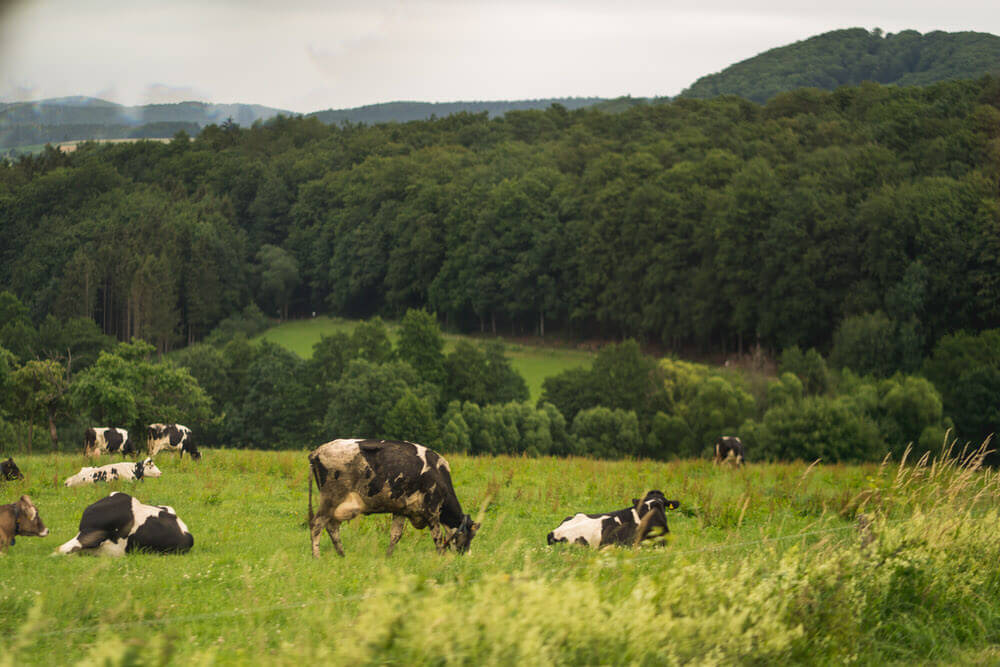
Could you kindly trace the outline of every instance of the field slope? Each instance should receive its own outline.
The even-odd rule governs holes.
[[[507,355],[513,368],[524,377],[529,389],[531,401],[537,401],[540,395],[542,383],[545,378],[572,368],[589,368],[596,355],[592,352],[561,347],[533,345],[516,342],[506,344]],[[289,321],[270,328],[255,339],[274,342],[294,352],[303,358],[311,358],[313,346],[325,335],[330,335],[336,332],[350,333],[356,325],[357,321],[320,316],[315,318]],[[481,345],[486,340],[482,338],[445,334],[445,354],[449,352],[457,341],[464,339]],[[386,326],[395,343],[396,324],[389,322]]]

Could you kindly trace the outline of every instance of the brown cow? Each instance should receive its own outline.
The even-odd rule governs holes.
[[[43,523],[35,506],[27,495],[22,495],[17,502],[5,505],[0,505],[0,554],[5,553],[9,545],[13,545],[15,536],[19,535],[44,537],[48,535],[48,530]]]

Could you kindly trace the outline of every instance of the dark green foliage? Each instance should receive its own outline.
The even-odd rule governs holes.
[[[93,424],[121,426],[140,435],[148,424],[156,422],[169,423],[179,422],[196,429],[209,420],[210,399],[188,371],[170,362],[154,362],[151,358],[154,348],[143,340],[131,343],[121,343],[110,352],[101,352],[93,365],[76,376],[70,390],[70,396],[75,412]]]
[[[894,325],[881,311],[858,316],[849,317],[842,321],[834,334],[832,351],[830,357],[831,363],[838,368],[849,368],[863,375],[871,374],[877,377],[886,377],[896,369],[897,348],[894,344]]]
[[[942,394],[944,412],[954,420],[958,436],[963,440],[980,441],[989,435],[1000,433],[1000,330],[993,329],[976,334],[960,332],[943,337],[935,347],[933,353],[924,363],[923,372]]]
[[[283,318],[319,311],[350,317],[400,316],[410,309],[434,310],[447,329],[642,340],[679,350],[740,352],[758,341],[766,348],[830,349],[833,333],[845,316],[883,311],[892,323],[893,358],[884,372],[912,371],[938,338],[960,328],[977,331],[1000,323],[997,252],[1000,211],[995,185],[1000,169],[994,146],[1000,131],[1000,97],[993,77],[921,88],[843,87],[834,92],[799,91],[762,106],[732,97],[640,104],[618,114],[556,106],[492,119],[483,114],[379,126],[325,126],[314,119],[282,118],[251,126],[245,119],[208,127],[193,140],[179,134],[172,142],[83,146],[71,155],[51,149],[0,171],[0,286],[20,298],[34,328],[50,313],[64,320],[86,316],[119,341],[140,335],[164,351],[201,339],[219,326],[218,342],[239,322],[227,321],[255,302]],[[7,339],[27,359],[30,331]],[[637,416],[647,424],[658,408],[643,406]]]
[[[550,404],[533,407],[526,403],[514,402],[482,406],[469,402],[452,401],[442,419],[442,445],[446,451],[458,451],[476,454],[493,454],[564,455],[585,452],[576,448],[567,432],[565,418]]]
[[[439,326],[434,316],[423,310],[409,309],[400,324],[397,351],[399,358],[412,366],[422,381],[443,386],[446,380],[444,343]]]
[[[314,426],[311,422],[307,389],[301,381],[303,361],[293,353],[272,343],[264,342],[254,352],[253,360],[246,369],[243,383],[237,392],[232,414],[227,413],[226,422],[228,440],[235,446],[262,449],[281,449],[311,442]]]
[[[885,35],[879,29],[869,32],[861,28],[831,31],[787,46],[775,48],[726,68],[721,72],[703,77],[683,92],[682,96],[700,98],[728,95],[739,95],[761,103],[769,100],[789,106],[797,103],[799,109],[808,109],[800,94],[793,103],[792,95],[780,96],[782,92],[802,88],[819,88],[829,90],[845,85],[856,85],[866,81],[899,85],[926,85],[943,80],[974,78],[995,72],[1000,58],[1000,37],[984,33],[968,32],[948,33],[937,31],[922,35],[912,29]]]
[[[597,406],[635,411],[643,424],[648,424],[657,410],[666,409],[668,401],[655,361],[650,356],[644,355],[635,340],[629,340],[623,343],[605,346],[599,352],[590,370],[573,369],[544,380],[540,402],[549,402],[556,406],[570,422],[574,422],[579,411]]]
[[[781,404],[769,410],[760,423],[748,422],[738,432],[747,447],[748,460],[798,460],[811,461],[821,458],[825,463],[874,460],[882,454],[878,427],[872,419],[856,411],[845,400],[814,396],[804,398],[801,402]]]
[[[417,425],[422,429],[427,427],[422,420],[426,409],[432,414],[437,398],[437,389],[432,385],[421,383],[416,373],[408,363],[398,361],[378,364],[364,359],[351,360],[342,376],[330,386],[331,401],[325,414],[323,429],[326,439],[338,437],[390,437],[390,427],[398,431],[393,434],[401,438],[400,428]],[[397,409],[400,401],[405,398],[404,404]]]
[[[581,411],[576,416],[573,422],[572,431],[579,450],[600,458],[619,458],[639,455],[643,444],[639,429],[639,423],[635,412],[598,406]]]
[[[524,380],[511,366],[505,354],[503,344],[497,341],[492,341],[486,344],[484,349],[466,341],[459,341],[445,359],[445,368],[447,379],[445,385],[445,401],[468,401],[481,405],[527,400],[529,394]]]
[[[374,364],[381,364],[389,362],[395,358],[395,353],[385,323],[378,317],[359,323],[351,335],[351,340],[354,356]]]
[[[802,385],[802,389],[808,394],[820,394],[825,392],[829,385],[828,370],[824,359],[814,347],[803,353],[797,345],[783,350],[780,356],[779,369],[782,373],[789,372],[797,376]]]

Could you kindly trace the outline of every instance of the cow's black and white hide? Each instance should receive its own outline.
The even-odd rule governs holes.
[[[195,444],[193,434],[188,427],[178,424],[165,424],[155,423],[148,426],[147,442],[148,456],[153,457],[162,450],[177,451],[182,458],[185,451],[195,460],[201,459],[201,455]]]
[[[421,445],[409,442],[356,439],[338,439],[320,446],[309,455],[311,471],[309,510],[313,556],[319,557],[319,539],[325,527],[338,554],[345,555],[339,534],[340,524],[363,514],[388,513],[393,514],[387,555],[391,553],[402,535],[407,519],[417,530],[428,526],[439,553],[452,546],[461,554],[467,550],[480,525],[463,512],[454,490],[447,461],[437,453]],[[312,512],[312,480],[319,487],[321,502],[316,514]],[[448,535],[442,533],[441,524],[451,531]]]
[[[666,510],[679,508],[679,501],[669,500],[659,490],[652,490],[641,499],[634,498],[632,507],[600,514],[587,514],[579,513],[566,519],[546,537],[549,545],[564,542],[596,547],[611,545],[625,545],[630,546],[665,535],[669,532],[666,516]]]
[[[124,455],[133,455],[136,451],[126,429],[113,427],[91,427],[86,429],[84,436],[84,455],[89,456],[95,456],[106,453],[111,454],[120,453]]]
[[[80,521],[78,535],[58,548],[60,555],[81,552],[115,556],[134,551],[145,551],[161,553],[185,553],[193,547],[193,537],[184,523],[171,507],[147,505],[126,493],[115,492],[85,508]]]
[[[732,457],[738,467],[744,463],[744,446],[739,437],[733,436],[720,436],[715,442],[715,452],[714,461],[717,465],[722,462],[727,461]]]
[[[153,478],[160,477],[163,473],[148,456],[145,460],[134,463],[127,462],[111,464],[98,467],[84,467],[76,474],[66,479],[64,485],[68,487],[79,486],[101,482],[110,482],[120,480],[141,480],[147,477]]]
[[[9,458],[5,461],[0,462],[0,481],[11,481],[23,479],[25,478],[12,458]]]

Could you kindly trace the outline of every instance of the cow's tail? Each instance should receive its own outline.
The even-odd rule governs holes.
[[[314,515],[312,503],[312,495],[313,483],[315,474],[313,461],[310,459],[309,483],[308,502],[308,523],[311,529],[313,523]]]

